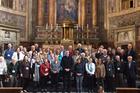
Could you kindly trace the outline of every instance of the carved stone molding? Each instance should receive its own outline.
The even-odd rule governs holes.
[[[137,12],[133,13],[125,15],[118,16],[109,18],[109,22],[110,26],[109,28],[111,29],[115,27],[117,28],[120,27],[132,25],[136,25],[136,24],[140,23],[140,17],[139,19],[140,13],[140,12]]]

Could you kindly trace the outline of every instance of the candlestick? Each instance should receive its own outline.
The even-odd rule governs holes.
[[[63,26],[65,29],[66,26],[64,22]]]
[[[89,26],[87,23],[87,28],[88,30]]]
[[[76,29],[77,27],[77,31],[79,27],[77,23]]]
[[[46,29],[48,29],[48,23],[46,23]]]
[[[82,31],[84,29],[82,24]]]

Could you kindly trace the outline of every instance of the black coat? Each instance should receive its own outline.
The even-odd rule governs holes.
[[[20,72],[19,69],[19,65],[18,61],[15,65],[12,63],[11,62],[8,66],[8,75],[11,75],[16,77],[19,76]]]
[[[21,62],[20,68],[20,72],[23,76],[23,78],[30,78],[31,68],[30,67],[30,63],[28,62]]]
[[[120,73],[124,73],[124,62],[120,61],[116,61],[118,60],[114,61],[115,72],[116,74]]]
[[[61,63],[61,64],[64,74],[68,72],[65,71],[65,69],[70,69],[69,73],[71,71],[74,64],[74,61],[72,57],[70,56],[66,57],[68,56],[63,56]]]
[[[113,77],[114,73],[115,75],[115,71],[114,64],[111,62],[110,62],[106,64],[106,76],[109,77]]]
[[[83,75],[84,75],[85,70],[85,66],[84,63],[76,63],[74,67],[74,70],[75,74],[79,73]]]
[[[103,54],[104,53],[99,52],[101,53],[96,53],[95,56],[97,59],[101,58]]]

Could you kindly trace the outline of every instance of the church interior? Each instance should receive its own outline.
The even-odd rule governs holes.
[[[59,45],[63,43],[70,43],[73,45],[80,43],[84,45],[88,45],[97,46],[103,44],[106,46],[116,47],[119,46],[125,47],[128,43],[132,43],[135,49],[139,49],[139,20],[140,22],[139,16],[140,4],[139,0],[83,0],[66,0],[67,2],[63,0],[0,0],[0,9],[1,15],[0,22],[1,22],[0,26],[1,36],[0,41],[1,39],[1,46],[4,50],[6,43],[13,43],[15,46],[21,44],[25,45],[29,45],[35,42],[41,45]],[[128,37],[124,37],[127,33]]]
[[[38,43],[40,47],[46,48],[49,47],[56,47],[63,44],[66,49],[70,45],[75,48],[79,43],[84,46],[93,47],[97,48],[98,46],[102,45],[107,48],[110,47],[114,48],[121,47],[125,49],[127,48],[127,45],[131,43],[133,47],[137,54],[138,77],[140,81],[140,0],[0,0],[0,51],[4,51],[7,47],[8,43],[12,43],[14,47],[21,45],[25,46],[29,48],[33,43]]]

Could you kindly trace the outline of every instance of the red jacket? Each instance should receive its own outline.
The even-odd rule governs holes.
[[[69,55],[72,56],[74,55],[74,50],[69,50]]]
[[[50,71],[50,63],[43,63],[42,65],[41,63],[40,70],[40,75],[41,77],[48,76]]]

